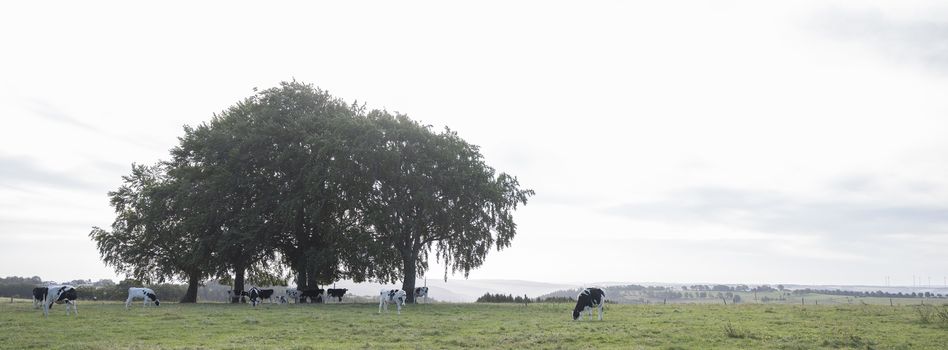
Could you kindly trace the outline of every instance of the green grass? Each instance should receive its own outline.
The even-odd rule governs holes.
[[[120,303],[79,302],[79,317],[65,315],[63,305],[56,305],[48,320],[28,302],[0,302],[0,349],[43,349],[54,348],[85,349],[222,348],[226,349],[271,348],[283,349],[376,348],[438,349],[443,348],[525,348],[562,349],[585,348],[661,349],[944,349],[948,341],[948,321],[934,316],[924,323],[916,306],[826,305],[815,306],[755,304],[725,305],[696,304],[656,305],[606,305],[605,321],[572,322],[570,318],[571,304],[532,304],[528,306],[504,304],[449,304],[409,305],[399,316],[392,310],[387,314],[377,314],[377,304],[285,305],[266,304],[254,309],[248,305],[208,304],[189,305],[165,303],[159,308],[142,309],[140,304],[127,312]]]

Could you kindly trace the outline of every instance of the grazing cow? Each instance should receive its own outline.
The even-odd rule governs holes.
[[[405,291],[398,289],[394,289],[390,290],[383,290],[380,292],[380,296],[379,313],[382,313],[383,304],[387,313],[389,303],[395,303],[397,307],[397,313],[400,314],[400,309],[404,304],[407,298],[407,295]]]
[[[602,289],[596,288],[586,288],[577,296],[577,303],[572,313],[573,320],[582,320],[582,312],[584,311],[588,312],[590,319],[592,319],[592,308],[598,308],[598,315],[600,322],[603,318],[603,306],[605,293]]]
[[[311,303],[323,303],[323,297],[324,289],[318,289],[301,290],[299,293],[300,302],[306,302],[307,299]]]
[[[251,305],[255,307],[257,304],[261,303],[263,299],[268,299],[272,304],[272,296],[275,290],[271,289],[260,289],[256,287],[252,287],[246,294],[250,299]]]
[[[150,288],[138,287],[130,287],[128,290],[128,296],[125,305],[127,310],[134,299],[139,299],[139,298],[143,300],[143,307],[146,307],[149,301],[153,301],[155,306],[159,306],[160,302],[157,297],[156,293]]]
[[[36,287],[32,289],[33,299],[33,305],[34,309],[39,308],[43,304],[43,300],[48,292],[48,287]]]
[[[416,305],[417,303],[419,298],[424,298],[426,304],[427,304],[428,288],[429,287],[419,287],[415,288],[415,293],[414,295]]]
[[[291,299],[298,303],[300,302],[300,291],[299,291],[295,289],[286,289],[285,292],[286,295],[286,299]]]
[[[51,286],[47,287],[47,292],[44,296],[43,301],[44,316],[48,317],[49,311],[53,303],[66,303],[66,314],[69,315],[70,306],[76,315],[78,315],[77,307],[76,305],[77,293],[75,287],[68,285],[64,285],[60,286]]]
[[[346,293],[348,289],[336,289],[332,288],[327,290],[328,299],[337,298],[339,302],[342,302],[343,297]]]

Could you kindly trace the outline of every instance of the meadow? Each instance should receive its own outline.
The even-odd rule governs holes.
[[[187,304],[164,303],[158,308],[142,309],[140,302],[127,311],[121,303],[80,301],[79,316],[65,316],[63,305],[56,305],[47,319],[27,301],[4,302],[0,303],[0,347],[7,349],[156,349],[163,348],[200,349],[350,349],[354,348],[405,349],[477,348],[482,349],[568,349],[581,348],[664,349],[944,349],[948,343],[948,321],[940,314],[948,311],[945,306],[923,306],[855,304],[827,305],[779,305],[757,304],[717,305],[709,304],[627,305],[607,304],[604,321],[570,321],[570,304],[449,304],[409,305],[397,316],[393,307],[388,313],[377,314],[377,304],[278,305],[266,304],[256,307],[217,303]]]

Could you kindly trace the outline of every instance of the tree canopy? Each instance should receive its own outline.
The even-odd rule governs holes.
[[[439,133],[405,115],[379,110],[367,112],[362,105],[346,103],[310,85],[292,81],[261,91],[214,116],[209,122],[185,129],[169,159],[152,166],[135,165],[118,190],[108,193],[117,216],[109,231],[95,226],[89,236],[96,242],[103,260],[118,271],[150,283],[176,278],[186,279],[195,288],[204,277],[233,278],[235,288],[243,290],[245,277],[255,284],[282,284],[293,278],[300,289],[329,284],[341,278],[390,282],[401,280],[406,291],[413,292],[415,277],[428,271],[429,254],[444,262],[447,271],[467,273],[483,264],[489,249],[509,247],[517,229],[511,213],[534,193],[521,188],[516,178],[488,167],[477,146],[469,144],[448,128]]]

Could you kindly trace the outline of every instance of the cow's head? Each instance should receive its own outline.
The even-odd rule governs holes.
[[[148,293],[146,294],[147,298],[148,298],[154,301],[155,306],[159,306],[160,304],[160,302],[157,297],[156,294],[150,293]]]
[[[581,313],[582,311],[578,309],[574,309],[573,313],[572,314],[572,318],[574,321],[579,319],[581,317]]]

